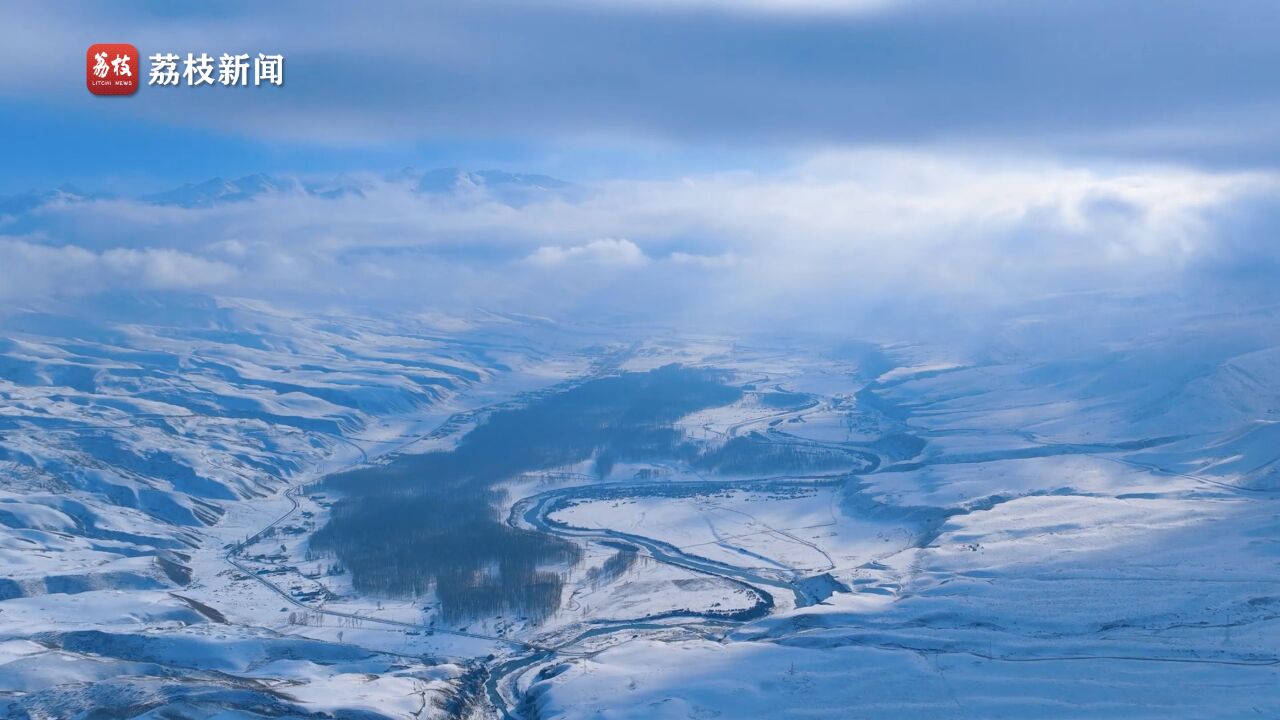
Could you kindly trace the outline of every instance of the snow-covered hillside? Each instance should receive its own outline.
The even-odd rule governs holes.
[[[3,431],[0,435],[0,699],[13,717],[86,717],[99,708],[127,718],[168,711],[192,717],[241,716],[545,718],[826,717],[1242,717],[1269,708],[1280,675],[1277,433],[1276,316],[1266,311],[1230,320],[1184,313],[1173,331],[1087,342],[1047,342],[1044,328],[1017,327],[980,352],[930,344],[654,336],[640,330],[587,331],[504,313],[381,318],[296,313],[245,300],[144,296],[115,297],[92,311],[9,314],[0,362]],[[543,617],[512,604],[446,613],[439,583],[413,595],[363,592],[339,556],[312,541],[338,511],[380,496],[316,480],[364,464],[363,483],[391,483],[392,499],[435,522],[417,492],[430,481],[402,468],[450,469],[450,456],[499,468],[478,519],[490,533],[541,534],[572,547],[539,566],[559,583]],[[636,426],[645,443],[566,436],[557,455],[557,422],[576,433],[596,430],[582,420],[613,406],[603,427],[693,396],[640,381],[673,374],[676,362],[712,391],[668,427]],[[494,463],[466,439],[497,418],[506,429]],[[480,589],[506,572],[499,554],[468,581]],[[413,536],[447,541],[408,521]],[[567,417],[541,409],[568,401]],[[442,463],[415,466],[427,451]]]
[[[493,315],[471,323],[438,316],[390,321],[346,316],[304,316],[246,301],[153,295],[106,298],[98,308],[71,314],[24,312],[7,315],[0,347],[0,649],[0,707],[11,701],[6,717],[67,717],[107,706],[127,715],[157,707],[197,714],[250,707],[260,714],[303,714],[334,711],[406,715],[453,702],[462,667],[417,660],[417,652],[393,654],[334,643],[336,638],[296,641],[280,636],[279,598],[241,593],[242,605],[208,597],[211,590],[245,584],[223,558],[227,546],[255,532],[288,506],[282,493],[291,485],[412,446],[471,402],[481,403],[562,380],[587,366],[588,358],[548,356],[519,322]]]
[[[852,402],[836,399],[762,430],[780,442],[865,443],[865,427],[925,441],[915,456],[881,454],[883,465],[854,482],[786,497],[717,492],[663,501],[650,498],[577,504],[557,516],[575,527],[605,527],[660,538],[693,554],[783,578],[823,571],[843,587],[819,603],[782,608],[770,616],[696,638],[638,634],[580,660],[570,659],[514,683],[538,717],[590,718],[1013,717],[1246,717],[1273,711],[1280,679],[1280,522],[1276,511],[1277,411],[1276,318],[1267,313],[1245,321],[1185,316],[1177,333],[1098,345],[1054,346],[1011,335],[999,351],[969,358],[953,349],[908,344],[884,348],[891,368],[863,386],[851,375]],[[782,385],[802,389],[804,378],[792,376]],[[833,408],[850,419],[837,424],[828,419]]]

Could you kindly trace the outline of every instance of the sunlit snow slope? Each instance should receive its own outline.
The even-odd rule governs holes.
[[[238,709],[266,716],[337,712],[382,717],[448,709],[460,668],[353,645],[279,635],[282,601],[234,574],[221,558],[228,543],[238,542],[288,507],[281,493],[288,485],[404,448],[463,407],[459,398],[518,390],[522,382],[551,384],[574,366],[548,364],[519,322],[493,315],[475,324],[448,318],[398,318],[395,322],[346,316],[302,316],[252,303],[185,296],[112,296],[91,310],[13,313],[4,317],[0,354],[0,711],[5,717],[69,717],[103,708],[127,717],[156,708],[196,716]],[[223,582],[245,590],[211,601]]]

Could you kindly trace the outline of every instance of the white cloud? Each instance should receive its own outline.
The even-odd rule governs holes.
[[[564,316],[596,313],[705,322],[882,323],[909,316],[919,325],[960,313],[975,316],[1051,294],[1162,289],[1205,282],[1211,264],[1217,273],[1250,265],[1249,257],[1274,257],[1266,232],[1240,224],[1280,207],[1280,181],[1268,174],[1199,172],[1170,167],[1099,167],[1000,158],[867,151],[821,153],[775,173],[714,174],[665,180],[602,182],[570,198],[555,196],[513,207],[494,202],[457,202],[418,195],[395,183],[369,182],[363,194],[334,200],[288,194],[203,209],[157,208],[130,201],[62,203],[21,219],[67,248],[28,242],[22,252],[62,253],[58,258],[17,260],[9,243],[6,284],[35,294],[55,292],[60,282],[26,282],[26,265],[38,279],[54,265],[63,285],[93,289],[129,278],[153,286],[203,286],[228,295],[320,303],[339,295],[345,303],[461,311],[478,306]]]
[[[68,245],[54,246],[17,239],[0,238],[0,298],[8,301],[37,300],[44,297],[73,297],[111,289],[154,290],[199,290],[215,288],[232,280],[236,273],[234,268],[222,262],[212,261],[167,248],[128,249],[117,248],[99,252]]]
[[[668,258],[671,262],[677,265],[692,266],[707,268],[721,268],[735,266],[739,259],[732,253],[725,253],[714,255],[701,255],[677,251],[670,254]]]
[[[782,15],[832,14],[837,15],[863,13],[901,4],[901,0],[626,0],[622,2],[615,0],[582,0],[582,4],[616,8],[620,6],[632,5],[637,7],[684,11],[709,9],[735,13],[772,13]]]
[[[644,264],[647,260],[643,251],[633,242],[625,239],[603,238],[580,245],[572,246],[541,246],[528,257],[528,261],[536,265],[545,266],[554,266],[572,262],[608,266],[634,266]]]

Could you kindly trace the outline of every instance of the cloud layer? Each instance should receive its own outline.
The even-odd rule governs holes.
[[[205,290],[225,287],[236,278],[236,270],[229,264],[167,248],[116,248],[98,252],[70,245],[58,246],[0,237],[0,301],[18,307],[52,297],[77,298],[115,289],[145,290]]]
[[[1265,238],[1280,206],[1280,183],[1269,173],[1196,171],[1160,166],[1116,167],[1107,172],[1055,162],[883,152],[817,154],[773,174],[714,174],[650,181],[612,181],[528,197],[514,205],[488,194],[420,194],[404,181],[363,178],[360,193],[326,198],[292,189],[268,192],[250,200],[196,208],[162,207],[126,199],[50,203],[0,223],[4,296],[29,304],[110,288],[184,288],[314,306],[330,303],[410,310],[464,311],[479,306],[579,319],[626,318],[699,327],[805,325],[820,327],[882,326],[955,327],[1051,296],[1098,293],[1196,293],[1208,297],[1225,290],[1268,286],[1258,267],[1274,267],[1278,253]]]
[[[27,28],[7,46],[0,97],[73,111],[136,118],[230,135],[332,145],[458,140],[510,141],[581,150],[600,145],[636,148],[636,155],[664,145],[803,148],[871,144],[982,147],[1171,159],[1202,164],[1275,165],[1280,149],[1273,129],[1280,120],[1280,90],[1271,70],[1280,64],[1280,44],[1273,42],[1280,6],[1264,0],[1159,3],[1126,0],[1086,3],[962,0],[951,2],[810,0],[802,3],[639,0],[620,2],[519,3],[489,0],[469,3],[305,4],[219,3],[216,9],[87,4],[75,11],[40,3],[7,3],[0,11],[0,26]],[[82,48],[105,37],[130,40],[145,51],[279,51],[288,57],[287,86],[274,92],[146,88],[129,102],[104,105],[83,93],[67,94],[67,79],[82,71]]]

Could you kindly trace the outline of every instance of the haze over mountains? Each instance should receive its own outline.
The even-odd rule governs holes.
[[[420,171],[407,167],[380,177],[338,178],[307,182],[291,176],[274,176],[258,172],[230,180],[218,177],[157,192],[138,194],[81,191],[73,185],[65,185],[55,190],[37,190],[0,197],[0,216],[17,216],[53,203],[69,203],[126,198],[150,204],[194,208],[249,201],[274,195],[299,195],[331,199],[353,196],[362,197],[367,189],[379,182],[410,188],[416,193],[482,199],[509,204],[530,201],[566,191],[572,187],[569,183],[545,175],[514,173],[497,170],[472,171],[451,167]]]
[[[100,194],[67,188],[8,197],[0,205],[0,248],[5,296],[27,303],[68,300],[104,289],[180,290],[263,299],[297,307],[323,306],[336,295],[362,312],[427,306],[445,312],[481,307],[598,321],[647,318],[686,328],[785,326],[829,333],[855,324],[879,335],[992,339],[1003,323],[1040,303],[1064,302],[1153,308],[1146,321],[1160,324],[1163,304],[1233,310],[1242,303],[1265,307],[1277,298],[1266,271],[1280,263],[1272,245],[1242,239],[1266,233],[1277,193],[1268,177],[1254,173],[1134,166],[1106,168],[1007,160],[989,173],[980,158],[868,151],[821,154],[798,161],[779,174],[715,173],[665,179],[566,183],[543,175],[449,169],[300,178],[262,174],[193,183],[158,192]]]

